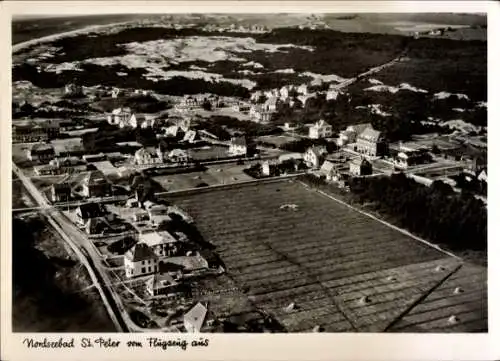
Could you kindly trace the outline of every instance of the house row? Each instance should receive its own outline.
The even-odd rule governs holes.
[[[28,121],[20,123],[15,122],[12,126],[12,142],[15,143],[42,142],[56,138],[60,135],[60,127],[58,123],[50,121],[41,123]]]
[[[222,106],[223,102],[219,97],[215,95],[203,96],[199,96],[185,95],[180,102],[175,105],[175,109],[181,111],[188,111],[202,108],[205,103],[209,103],[211,108],[218,108]]]
[[[131,127],[132,128],[150,128],[154,126],[158,122],[153,116],[137,114],[133,113],[131,109],[127,107],[114,109],[111,113],[107,118],[109,124],[118,126],[121,128]]]
[[[27,149],[27,157],[30,161],[44,163],[48,163],[55,158],[55,151],[54,147],[50,144],[44,143],[36,143]]]
[[[138,165],[160,165],[166,162],[185,164],[189,161],[189,155],[185,150],[181,149],[174,149],[169,152],[164,149],[160,145],[153,151],[143,148],[139,149],[134,155],[134,163]]]
[[[52,202],[62,202],[70,200],[73,194],[77,195],[84,198],[100,198],[110,196],[112,193],[112,185],[107,179],[101,171],[95,170],[97,171],[88,171],[80,182],[72,187],[66,182],[64,182],[52,185],[50,191]]]
[[[108,212],[102,204],[96,203],[87,203],[79,206],[75,211],[75,215],[77,224],[85,229],[88,235],[93,235],[101,233],[106,230],[109,226],[109,222],[115,220],[115,214]]]

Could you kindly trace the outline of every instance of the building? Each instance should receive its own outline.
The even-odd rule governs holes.
[[[422,164],[430,162],[432,158],[429,152],[425,149],[409,150],[402,149],[396,156],[394,160],[395,165],[402,168],[407,168],[415,165]]]
[[[178,242],[171,234],[165,231],[159,232],[152,232],[144,233],[139,235],[139,241],[147,245],[155,254],[158,258],[165,257],[172,257],[177,256],[178,249],[179,249],[177,244]]]
[[[89,220],[95,218],[101,218],[106,216],[107,214],[106,210],[98,203],[85,203],[87,204],[82,204],[76,209],[75,214],[77,221],[80,225],[86,225]]]
[[[183,139],[182,140],[183,142],[194,143],[200,140],[200,136],[196,130],[188,130],[184,135]]]
[[[246,156],[248,151],[248,148],[246,139],[243,135],[239,137],[233,137],[230,144],[228,153],[235,156]]]
[[[51,198],[53,202],[65,202],[70,200],[71,196],[71,188],[69,184],[70,183],[56,183],[58,184],[53,184],[51,187]]]
[[[171,162],[176,163],[183,164],[188,163],[189,159],[189,157],[186,151],[182,149],[174,149],[168,153],[168,158]]]
[[[65,85],[65,95],[72,96],[83,96],[84,94],[83,87],[72,83]]]
[[[477,178],[479,181],[483,181],[487,183],[487,171],[488,170],[484,169],[478,174]]]
[[[328,160],[325,160],[321,167],[319,171],[320,175],[324,176],[327,181],[335,181],[339,180],[340,176],[340,172],[341,164]]]
[[[91,218],[86,222],[85,227],[85,232],[90,235],[102,234],[106,229],[107,225],[102,218]]]
[[[331,137],[332,135],[332,126],[324,121],[325,120],[319,120],[319,121],[309,128],[309,138],[314,139],[318,139]]]
[[[332,100],[336,100],[338,96],[340,93],[339,91],[330,89],[330,90],[327,91],[326,95],[326,99],[327,101]]]
[[[302,153],[286,153],[288,154],[283,154],[278,157],[278,163],[282,164],[281,163],[292,160],[296,161],[300,161],[304,159],[304,154]]]
[[[12,126],[12,142],[15,143],[24,142],[22,143],[33,142],[41,142],[56,138],[60,135],[60,127],[58,123],[51,121],[40,123],[36,123],[32,121],[22,122],[16,122]]]
[[[363,124],[359,124],[348,126],[345,130],[341,131],[337,140],[337,145],[340,146],[344,146],[348,144],[355,143],[358,136],[366,129],[373,129],[371,123],[361,123]]]
[[[381,132],[375,130],[371,128],[366,128],[357,138],[355,147],[355,151],[363,155],[370,157],[376,157],[382,153],[382,149],[383,143],[381,137]]]
[[[166,273],[156,273],[150,277],[146,282],[146,289],[151,296],[167,295],[178,292],[181,284],[175,280],[170,274]]]
[[[136,222],[146,221],[149,220],[149,213],[141,209],[139,209],[133,213],[133,221]]]
[[[163,159],[158,157],[157,154],[152,153],[152,152],[145,148],[140,148],[134,155],[134,163],[138,165],[146,165],[159,164],[163,163]]]
[[[372,174],[372,164],[365,158],[364,158],[359,157],[352,160],[349,165],[349,169],[350,173],[354,176],[363,176]]]
[[[159,272],[158,259],[154,252],[150,248],[147,244],[139,242],[126,252],[124,256],[124,261],[125,273],[128,278]]]
[[[251,108],[249,105],[242,103],[237,103],[231,106],[232,110],[236,112],[240,112],[244,113],[249,112]]]
[[[306,84],[301,84],[297,89],[297,93],[304,95],[308,95],[309,93],[309,86]]]
[[[304,154],[304,160],[307,166],[311,168],[319,168],[319,167],[327,153],[326,147],[322,146],[313,146],[308,148]]]
[[[49,144],[42,143],[38,143],[33,145],[28,149],[27,154],[27,158],[32,161],[44,163],[47,163],[55,158],[55,150],[53,146]]]
[[[259,104],[255,105],[252,105],[250,109],[249,114],[252,120],[253,121],[259,123],[268,123],[270,122],[275,111],[270,109],[263,104]]]
[[[182,256],[168,257],[162,258],[159,262],[160,270],[163,272],[169,272],[172,274],[176,274],[186,278],[202,274],[208,270],[209,268],[208,262],[200,255],[195,255],[191,256]]]
[[[105,197],[111,195],[111,184],[107,180],[102,172],[98,171],[91,171],[87,173],[87,174],[82,183],[82,195],[88,198],[101,197]]]
[[[191,310],[184,315],[184,326],[187,332],[192,333],[196,333],[200,332],[205,322],[208,310],[206,306],[198,302]]]
[[[117,108],[112,111],[110,115],[108,115],[108,123],[114,125],[127,124],[130,119],[132,115],[132,111],[129,107],[126,107],[122,108]]]
[[[54,175],[61,174],[62,170],[61,168],[55,165],[47,164],[45,165],[34,166],[33,168],[35,175],[39,176],[50,175]]]
[[[50,161],[49,164],[52,165],[59,167],[69,167],[77,165],[81,163],[81,160],[77,157],[57,157]]]
[[[266,176],[270,176],[271,175],[270,168],[270,164],[267,160],[262,163],[262,169],[261,171],[262,175]]]

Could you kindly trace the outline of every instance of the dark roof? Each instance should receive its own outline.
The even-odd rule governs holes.
[[[151,249],[147,244],[143,243],[138,243],[134,246],[130,249],[130,250],[126,252],[126,257],[135,262],[157,258],[153,251]]]
[[[235,145],[243,146],[247,146],[247,142],[245,137],[241,136],[239,137],[235,137],[231,139],[231,143]]]
[[[48,153],[52,154],[55,153],[54,147],[51,145],[50,144],[38,143],[39,144],[35,144],[30,148],[30,152],[33,153]]]
[[[85,219],[101,217],[105,215],[104,211],[100,205],[96,203],[86,203],[88,204],[83,204],[78,207],[78,208],[81,212],[82,218]]]
[[[56,184],[53,184],[52,187],[55,192],[69,192],[71,191],[71,187],[69,183],[60,183]]]
[[[85,179],[85,183],[88,185],[104,183],[107,183],[107,181],[104,175],[101,171],[97,170],[95,171],[90,171],[88,175],[87,175]]]

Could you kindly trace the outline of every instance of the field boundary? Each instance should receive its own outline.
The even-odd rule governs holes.
[[[399,232],[416,240],[449,256],[459,260],[463,260],[462,258],[450,252],[443,249],[437,245],[423,239],[413,234],[402,228],[396,226],[373,215],[369,213],[351,205],[337,198],[330,194],[318,189],[316,192],[345,206],[352,210],[364,215],[385,225]],[[300,181],[299,182],[304,186],[310,188],[308,185]]]

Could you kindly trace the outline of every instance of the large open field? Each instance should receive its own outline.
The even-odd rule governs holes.
[[[445,331],[450,330],[487,331],[485,311],[486,287],[484,282],[478,283],[473,276],[485,278],[485,269],[472,269],[462,265],[462,261],[432,248],[417,240],[366,216],[295,182],[282,181],[233,187],[221,190],[202,190],[181,195],[170,195],[169,199],[191,214],[205,239],[214,244],[226,266],[230,277],[235,280],[237,287],[246,291],[250,300],[259,308],[275,316],[289,332],[310,331],[316,325],[320,325],[328,332],[357,331],[390,331],[393,327]],[[465,320],[464,325],[447,321],[452,314]],[[461,287],[461,292],[454,294],[455,283]],[[296,307],[291,310],[284,309],[293,301]],[[445,283],[438,287],[450,275],[449,286]],[[411,311],[402,323],[398,320]],[[436,286],[438,295],[432,296]]]

